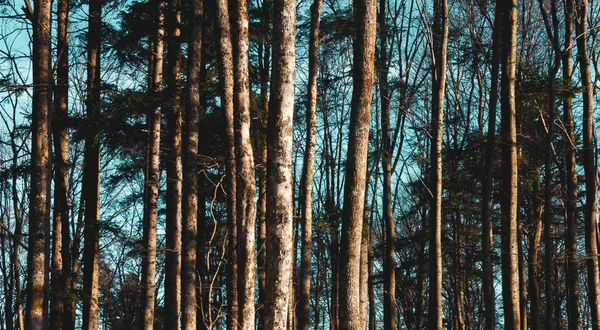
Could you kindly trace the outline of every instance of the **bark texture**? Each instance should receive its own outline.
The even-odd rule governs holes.
[[[51,0],[36,0],[33,24],[33,76],[32,135],[30,205],[29,218],[29,234],[27,268],[27,275],[26,328],[34,330],[46,328],[47,314],[44,307],[47,293],[48,281],[46,265],[48,261],[46,252],[49,242],[50,221],[48,208],[50,195],[49,188],[51,148],[49,144],[51,97],[50,44]]]
[[[178,329],[180,325],[181,263],[181,193],[182,189],[181,174],[181,154],[182,124],[181,91],[181,23],[180,0],[169,0],[167,14],[168,37],[167,60],[167,95],[171,98],[167,105],[166,113],[167,121],[167,163],[166,226],[165,278],[165,303],[164,325],[166,329]]]
[[[236,211],[238,235],[238,328],[243,330],[254,329],[255,315],[254,297],[255,287],[255,233],[256,211],[256,189],[254,163],[254,158],[250,135],[250,97],[248,47],[248,6],[246,0],[238,0],[233,2],[235,10],[233,22],[234,32],[233,42],[234,84],[234,101],[236,168],[236,197],[237,207]]]
[[[304,161],[301,187],[302,237],[302,246],[300,272],[300,282],[298,308],[298,330],[308,330],[310,321],[310,300],[311,278],[312,240],[312,194],[314,171],[316,127],[317,87],[319,31],[322,0],[315,0],[311,6],[311,23],[309,45],[309,65],[308,100],[306,110],[306,146],[304,154]]]
[[[448,7],[447,0],[436,0],[435,5],[433,31],[433,57],[434,64],[432,100],[431,133],[432,137],[431,148],[431,187],[432,195],[430,227],[430,275],[429,298],[429,328],[441,330],[443,326],[442,313],[442,259],[441,242],[442,220],[442,136],[446,75],[446,56],[448,37]]]
[[[293,269],[294,238],[293,231],[293,205],[292,138],[294,104],[296,5],[294,0],[275,0],[273,11],[273,26],[272,54],[273,58],[270,107],[268,116],[267,137],[267,183],[266,198],[267,202],[266,225],[266,284],[265,291],[266,295],[264,319],[265,329],[287,329],[289,302],[293,300],[293,289],[291,285]]]
[[[567,283],[567,317],[569,330],[580,330],[580,305],[578,265],[577,238],[577,227],[578,223],[577,208],[578,190],[576,162],[575,129],[574,124],[572,98],[569,93],[565,93],[563,100],[563,122],[565,127],[566,143],[565,149],[566,179],[566,240],[567,262],[566,285]],[[571,77],[572,73],[571,64],[572,50],[571,50],[573,27],[573,0],[565,0],[565,28],[564,50],[562,55],[563,83],[567,88],[572,89],[572,82]]]
[[[164,35],[164,25],[165,5],[163,1],[158,1],[154,9],[156,29],[152,44],[153,48],[153,62],[149,63],[152,74],[151,80],[152,84],[148,86],[153,98],[153,103],[147,114],[146,120],[149,133],[147,142],[146,167],[144,190],[145,199],[144,204],[144,248],[142,252],[142,295],[141,300],[142,308],[141,329],[150,330],[154,328],[155,292],[156,264],[156,252],[158,204],[159,167],[160,149],[161,117],[160,94],[162,90]]]
[[[594,94],[594,86],[592,82],[588,49],[588,28],[587,24],[588,10],[588,0],[576,0],[577,19],[576,17],[577,53],[583,90],[583,148],[582,152],[585,178],[586,197],[585,208],[585,245],[588,273],[588,296],[591,315],[592,329],[596,330],[600,329],[600,283],[598,253],[597,218],[598,208],[598,193],[596,157],[594,139],[595,139],[593,106]]]
[[[502,174],[503,179],[501,191],[501,210],[502,232],[501,248],[502,252],[502,280],[505,329],[512,330],[520,329],[521,325],[520,304],[519,276],[518,215],[518,179],[517,156],[516,122],[515,87],[517,16],[517,4],[515,0],[505,0],[498,4],[502,6],[502,51],[501,104]]]
[[[362,328],[360,305],[360,277],[362,229],[364,214],[364,194],[366,183],[366,174],[369,134],[370,114],[374,76],[374,61],[376,32],[376,0],[354,0],[353,5],[357,32],[353,48],[353,86],[351,106],[350,125],[347,160],[345,172],[344,203],[340,251],[339,278],[339,321],[341,329],[357,330]]]
[[[88,90],[87,101],[87,119],[91,128],[85,142],[84,162],[85,162],[82,192],[85,205],[85,215],[83,269],[83,330],[98,330],[98,287],[99,233],[100,224],[99,220],[100,176],[100,129],[99,125],[100,117],[100,54],[101,32],[101,18],[102,0],[91,0],[89,6],[89,13],[88,20],[89,24],[88,33],[87,86]]]
[[[234,132],[234,117],[233,90],[234,82],[232,46],[229,19],[228,0],[216,0],[217,23],[217,27],[219,42],[219,70],[221,85],[221,97],[226,126],[227,148],[227,162],[226,166],[227,186],[227,192],[228,196],[227,203],[228,229],[229,233],[228,248],[229,259],[228,266],[227,293],[228,307],[228,318],[227,325],[228,329],[237,329],[238,302],[238,282],[237,244],[236,189],[236,154]]]
[[[188,69],[187,73],[188,81],[186,97],[186,109],[184,125],[183,154],[182,211],[182,267],[181,292],[182,330],[195,330],[197,325],[197,300],[196,289],[199,284],[196,272],[196,249],[198,224],[197,223],[198,201],[197,195],[198,187],[197,160],[198,156],[200,99],[200,75],[202,47],[202,32],[203,0],[193,0],[191,4],[191,24],[190,39],[188,49]]]
[[[69,40],[68,27],[68,16],[69,0],[60,0],[57,6],[57,57],[56,82],[54,88],[54,104],[52,126],[54,149],[53,161],[54,165],[54,206],[52,275],[51,287],[54,299],[51,298],[50,325],[52,329],[65,329],[72,330],[74,325],[70,322],[74,316],[74,309],[73,288],[70,287],[71,267],[69,213],[68,161],[69,151],[69,139],[66,121],[68,117],[68,76],[69,72],[68,45]]]

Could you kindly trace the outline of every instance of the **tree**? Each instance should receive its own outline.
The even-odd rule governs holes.
[[[442,329],[443,325],[442,318],[442,244],[441,239],[442,221],[442,135],[446,72],[446,55],[448,39],[448,6],[446,0],[439,0],[435,2],[432,32],[433,36],[433,57],[434,67],[432,87],[432,105],[431,128],[432,132],[431,153],[431,188],[432,194],[430,232],[430,279],[429,312],[430,318],[429,329]]]
[[[250,100],[248,50],[248,6],[246,0],[238,0],[234,2],[233,29],[233,43],[234,93],[233,97],[234,103],[236,165],[236,195],[237,204],[236,215],[238,242],[237,246],[238,268],[238,319],[239,327],[244,330],[254,328],[255,310],[254,302],[255,264],[255,231],[256,205],[254,158],[250,137]]]
[[[268,115],[267,140],[267,189],[266,193],[267,203],[266,223],[267,227],[266,238],[266,283],[267,281],[264,320],[266,329],[287,329],[288,302],[292,299],[290,290],[292,277],[288,276],[293,272],[292,256],[294,243],[293,234],[293,205],[292,148],[292,133],[294,102],[295,59],[295,39],[296,5],[294,0],[275,0],[273,11],[273,60],[270,109]]]
[[[585,205],[585,249],[587,258],[588,278],[588,296],[591,312],[592,330],[600,330],[600,277],[599,273],[597,225],[598,195],[596,157],[594,142],[594,115],[593,111],[594,87],[591,79],[590,66],[590,60],[588,52],[587,32],[588,0],[577,0],[576,5],[576,31],[577,53],[583,90],[583,146],[582,150],[585,179],[586,198]]]
[[[165,281],[165,329],[178,329],[180,324],[181,301],[179,295],[181,291],[181,195],[182,188],[181,175],[181,160],[182,118],[181,95],[181,5],[179,0],[169,0],[167,14],[168,39],[167,56],[167,85],[166,95],[168,99],[166,112],[167,122],[167,187],[166,206],[167,210],[166,221]]]
[[[383,192],[383,215],[386,228],[385,233],[386,233],[384,267],[384,330],[391,330],[396,328],[396,302],[395,293],[396,289],[395,278],[395,236],[394,215],[392,207],[391,183],[392,172],[391,163],[393,151],[391,147],[390,106],[390,97],[388,87],[388,81],[387,38],[386,13],[386,0],[379,0],[380,5],[378,22],[380,29],[379,72],[379,85],[381,105],[382,152],[382,165],[384,173]]]
[[[28,272],[27,293],[26,323],[28,329],[42,329],[46,326],[47,318],[47,312],[44,307],[48,285],[46,249],[48,245],[49,217],[48,203],[50,195],[49,187],[50,169],[50,159],[49,130],[51,90],[50,55],[50,30],[51,0],[36,0],[33,24],[34,29],[33,38],[33,67],[34,85],[32,115],[31,187],[30,193],[29,236],[27,268]]]
[[[197,303],[196,288],[199,284],[196,272],[196,256],[198,200],[197,196],[198,186],[197,164],[199,137],[199,113],[201,104],[200,85],[200,74],[202,47],[202,38],[203,0],[193,0],[191,11],[191,27],[188,54],[186,105],[184,122],[183,157],[182,212],[182,268],[181,293],[182,329],[187,330],[196,329],[197,317],[196,307]]]
[[[517,194],[518,190],[517,146],[516,135],[515,77],[516,67],[517,3],[513,0],[506,0],[499,3],[502,8],[502,35],[502,39],[501,108],[502,172],[503,179],[501,197],[502,237],[501,243],[502,257],[502,287],[505,327],[507,329],[520,329],[519,272],[518,234],[517,213],[518,198]]]
[[[71,243],[70,234],[69,207],[69,178],[68,174],[69,150],[69,132],[66,123],[68,118],[69,86],[69,47],[68,18],[69,0],[60,0],[57,7],[57,57],[56,82],[54,92],[54,110],[52,118],[52,128],[54,147],[53,161],[55,170],[54,177],[55,188],[54,193],[54,211],[53,234],[51,291],[53,295],[50,306],[50,327],[54,329],[62,329],[71,330],[75,328],[73,323],[75,315],[73,294],[75,289],[71,285],[71,254],[69,248]]]
[[[227,202],[227,225],[229,234],[228,245],[229,260],[228,265],[229,274],[227,276],[228,321],[227,325],[228,329],[237,329],[238,302],[238,263],[236,246],[238,238],[237,230],[236,201],[236,156],[234,126],[234,109],[233,90],[234,80],[232,47],[229,18],[228,3],[224,0],[217,0],[216,4],[218,40],[219,58],[219,74],[221,82],[221,95],[223,111],[226,125],[227,151],[227,161],[226,168],[228,201]]]
[[[92,0],[89,5],[88,28],[88,36],[87,83],[88,93],[86,103],[88,124],[91,128],[85,141],[84,164],[84,180],[82,188],[82,198],[85,204],[84,252],[83,257],[83,302],[83,330],[98,330],[98,285],[99,235],[100,223],[99,219],[100,197],[100,129],[99,125],[101,113],[100,67],[101,25],[102,0]]]
[[[154,328],[156,261],[156,251],[158,207],[159,164],[160,152],[161,118],[161,105],[153,104],[147,114],[146,122],[149,131],[147,144],[144,195],[144,249],[142,253],[142,311],[143,315],[140,319],[143,329],[149,330]],[[152,67],[147,70],[153,74],[150,78],[151,84],[148,88],[155,99],[153,103],[158,102],[158,96],[162,91],[164,36],[164,26],[165,6],[164,2],[158,1],[152,11],[155,16],[156,30],[151,43],[152,61],[147,64]]]
[[[302,246],[300,272],[300,282],[298,312],[298,326],[299,330],[308,330],[310,317],[311,268],[312,250],[313,238],[312,221],[312,195],[314,172],[316,129],[317,87],[319,30],[322,5],[322,0],[315,0],[311,6],[310,34],[309,47],[309,79],[307,88],[308,92],[308,97],[306,111],[306,146],[304,154],[304,160],[301,187],[301,198],[302,226]]]
[[[563,122],[565,126],[565,130],[566,150],[565,154],[566,180],[566,231],[567,271],[566,281],[567,285],[567,306],[568,330],[576,330],[580,329],[580,306],[578,264],[577,239],[577,205],[578,191],[576,160],[575,133],[572,104],[573,101],[570,93],[566,93],[563,99]],[[572,73],[571,64],[572,50],[571,50],[573,27],[573,0],[567,0],[564,7],[565,19],[565,26],[564,49],[562,55],[563,82],[568,89],[572,89],[572,82],[571,77]]]
[[[374,79],[374,67],[377,0],[355,0],[353,4],[355,21],[357,32],[353,47],[353,82],[350,121],[350,133],[345,173],[344,202],[340,250],[339,279],[339,308],[340,328],[345,329],[360,329],[363,325],[360,321],[360,271],[362,228],[364,217],[364,194],[366,183],[366,174],[370,118],[370,111],[372,96],[372,87]]]

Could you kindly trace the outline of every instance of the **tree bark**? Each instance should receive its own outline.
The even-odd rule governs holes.
[[[275,0],[273,11],[273,43],[272,54],[273,58],[270,108],[268,116],[267,132],[268,136],[267,155],[267,205],[266,222],[267,226],[266,247],[266,283],[270,283],[265,288],[266,294],[264,320],[266,329],[286,329],[288,312],[288,302],[292,299],[291,284],[293,268],[293,206],[292,139],[294,100],[295,60],[295,38],[296,6],[294,0]]]
[[[376,29],[376,0],[354,0],[353,4],[357,30],[353,48],[353,85],[350,120],[350,132],[345,173],[344,204],[340,251],[339,282],[339,317],[341,329],[356,330],[360,329],[363,325],[360,321],[360,268],[362,227],[364,218],[364,195],[366,183],[366,174],[370,119],[370,110],[372,98],[372,87],[374,79],[374,64]]]
[[[196,288],[199,284],[196,272],[196,249],[198,230],[197,218],[198,204],[197,194],[198,188],[197,160],[198,156],[199,132],[199,110],[201,106],[200,97],[200,75],[202,47],[202,32],[203,0],[192,0],[190,39],[188,49],[188,62],[186,104],[182,152],[183,152],[182,212],[182,269],[181,290],[182,330],[195,330],[197,325],[197,305]]]
[[[228,266],[227,292],[228,310],[228,318],[227,325],[228,329],[237,329],[238,301],[238,267],[237,248],[236,197],[236,155],[234,129],[234,115],[233,92],[234,80],[232,47],[230,29],[228,4],[227,0],[216,0],[217,21],[217,28],[219,40],[219,70],[221,85],[221,97],[224,116],[226,125],[227,147],[227,162],[226,166],[227,186],[227,192],[228,196],[227,203],[228,229],[229,233],[228,248],[229,259]]]
[[[85,205],[84,250],[83,261],[83,330],[98,330],[98,287],[99,233],[100,224],[99,220],[100,176],[100,128],[97,124],[100,120],[100,55],[101,33],[101,18],[102,0],[91,0],[89,6],[88,50],[87,79],[88,90],[87,103],[87,119],[91,129],[85,143],[84,161],[85,165],[82,192]]]
[[[309,49],[309,65],[308,98],[306,113],[306,145],[304,155],[301,191],[302,229],[302,243],[299,298],[298,309],[298,330],[309,330],[310,309],[311,268],[312,250],[312,192],[314,172],[315,145],[316,137],[316,123],[317,89],[319,30],[322,5],[322,0],[315,0],[311,6],[311,15]]]
[[[255,288],[255,232],[256,202],[254,158],[250,137],[250,101],[248,48],[249,50],[248,31],[248,6],[246,0],[236,0],[235,4],[233,37],[234,81],[234,100],[236,165],[237,180],[236,184],[237,202],[238,248],[238,328],[244,330],[254,328],[255,316],[254,296]]]
[[[565,127],[566,143],[565,149],[566,185],[566,239],[567,267],[566,279],[567,289],[567,306],[568,330],[580,330],[580,307],[578,258],[577,245],[577,210],[578,190],[576,160],[575,131],[573,115],[572,95],[568,91],[563,98],[563,123]],[[567,0],[565,3],[565,28],[564,50],[562,54],[563,83],[569,91],[572,90],[571,69],[573,21],[573,0]]]
[[[446,63],[446,56],[448,37],[448,9],[447,0],[437,0],[434,7],[433,40],[433,54],[434,70],[433,77],[431,129],[432,138],[431,147],[431,188],[432,194],[430,228],[430,275],[429,298],[429,329],[441,329],[443,328],[442,312],[442,249],[441,242],[442,220],[442,146],[444,101],[445,97]]]
[[[163,1],[158,1],[154,9],[156,29],[152,44],[153,62],[149,63],[152,68],[152,85],[148,86],[152,96],[152,107],[148,111],[146,120],[149,131],[147,145],[145,182],[144,186],[145,192],[144,211],[144,249],[142,253],[142,295],[141,299],[142,309],[141,328],[148,330],[154,329],[155,289],[156,265],[156,244],[157,234],[158,204],[159,168],[160,148],[161,118],[161,108],[160,103],[162,88],[163,64],[164,36],[164,17],[165,5]]]
[[[167,76],[167,94],[170,99],[167,105],[166,113],[167,119],[167,165],[166,226],[165,278],[165,304],[164,325],[166,329],[176,329],[180,328],[181,260],[181,196],[182,187],[181,176],[181,154],[182,124],[181,91],[181,21],[180,0],[169,0],[168,5],[167,19],[168,23]]]
[[[482,252],[483,256],[482,273],[482,282],[484,299],[485,319],[485,330],[494,330],[496,317],[495,304],[495,293],[493,279],[494,270],[492,261],[493,237],[493,224],[491,216],[493,179],[493,171],[495,156],[496,142],[496,117],[498,94],[498,87],[499,69],[501,58],[500,50],[501,28],[501,5],[497,4],[495,10],[494,24],[492,42],[492,53],[491,84],[489,106],[487,138],[484,165],[484,175],[482,185],[482,207],[481,211],[482,225]]]
[[[383,182],[383,220],[385,224],[385,256],[383,264],[384,282],[384,300],[383,304],[384,310],[384,330],[392,330],[396,329],[395,266],[395,236],[394,215],[392,207],[391,184],[392,171],[391,166],[391,162],[393,151],[391,143],[390,112],[390,98],[388,88],[387,34],[386,17],[386,4],[387,0],[379,0],[380,7],[378,21],[380,29],[379,70],[379,85],[381,105],[382,153],[382,165],[384,173]]]
[[[75,327],[70,321],[74,316],[74,299],[70,298],[75,294],[70,286],[71,270],[71,262],[70,245],[68,172],[69,142],[68,129],[66,122],[68,115],[68,84],[69,64],[68,53],[69,49],[68,18],[69,0],[60,0],[57,7],[57,47],[58,53],[55,90],[52,132],[54,140],[54,181],[55,185],[54,196],[53,250],[51,287],[53,292],[53,300],[51,297],[50,325],[51,329],[66,329],[70,330]]]
[[[588,0],[577,0],[576,5],[577,18],[576,22],[577,48],[583,92],[583,157],[586,193],[585,212],[585,248],[587,259],[589,289],[588,298],[591,311],[592,329],[596,330],[600,329],[600,285],[597,237],[596,233],[597,229],[598,195],[596,157],[594,142],[595,135],[594,126],[593,102],[594,96],[593,92],[594,88],[591,78],[587,39],[588,35],[587,19],[588,15]]]
[[[520,314],[519,287],[519,265],[517,216],[518,210],[518,179],[517,156],[515,91],[517,14],[517,5],[515,0],[505,0],[498,4],[502,6],[502,66],[501,87],[502,159],[503,163],[502,170],[503,181],[501,190],[502,250],[502,280],[505,329],[512,330],[520,329],[521,325]]]
[[[51,148],[49,144],[50,124],[50,103],[51,83],[50,58],[50,42],[51,0],[36,0],[33,27],[33,77],[32,132],[31,175],[28,258],[27,263],[27,305],[26,323],[28,329],[44,329],[47,313],[44,307],[48,285],[48,278],[46,270],[47,258],[46,252],[49,241],[49,216],[48,203],[50,196],[49,185]],[[20,276],[17,272],[14,276]]]

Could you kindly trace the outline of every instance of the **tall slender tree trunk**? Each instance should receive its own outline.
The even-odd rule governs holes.
[[[199,110],[201,106],[200,97],[200,75],[202,47],[202,34],[203,0],[193,0],[191,4],[191,24],[190,39],[188,47],[188,55],[186,108],[184,124],[183,145],[182,149],[183,157],[182,209],[182,247],[181,296],[182,330],[195,330],[197,326],[197,304],[196,289],[199,283],[196,271],[196,249],[198,230],[197,218],[198,204],[197,194],[198,188],[197,160],[198,156],[199,132]]]
[[[517,156],[516,125],[515,87],[516,55],[517,13],[516,0],[505,0],[498,4],[502,6],[502,55],[501,102],[502,114],[501,118],[502,128],[502,174],[503,179],[501,197],[502,238],[501,242],[502,258],[502,286],[505,329],[512,330],[520,329],[521,323],[519,292],[519,265],[517,212],[518,214],[518,179]]]
[[[491,215],[492,201],[493,171],[495,156],[496,142],[496,117],[498,94],[498,87],[499,69],[501,58],[500,48],[501,30],[501,5],[497,4],[495,10],[494,24],[492,40],[492,53],[491,84],[489,106],[487,138],[484,165],[484,175],[482,185],[482,207],[481,211],[482,225],[482,245],[483,263],[482,282],[484,299],[485,321],[485,330],[494,330],[496,317],[495,302],[495,294],[493,276],[494,273],[492,260],[493,240],[493,225]]]
[[[593,91],[594,87],[591,78],[587,39],[588,35],[587,26],[588,0],[576,0],[576,7],[577,14],[576,23],[577,47],[583,93],[583,158],[585,178],[586,195],[585,210],[585,248],[587,259],[589,291],[588,296],[593,330],[600,330],[600,285],[597,237],[596,233],[597,229],[598,195],[596,158],[594,143],[595,134],[594,125],[593,100],[594,96]]]
[[[567,271],[566,275],[567,297],[567,306],[568,330],[580,330],[580,307],[578,258],[577,245],[577,231],[578,221],[577,210],[578,188],[577,178],[576,159],[575,130],[574,126],[572,98],[570,93],[565,93],[563,100],[563,123],[565,127],[566,143],[565,149],[566,185],[566,235]],[[573,88],[571,79],[572,71],[571,69],[573,21],[573,0],[565,0],[565,28],[564,50],[562,54],[563,83],[569,91]]]
[[[52,130],[54,141],[54,181],[55,185],[54,196],[53,252],[52,267],[52,280],[53,298],[51,302],[50,325],[51,329],[73,329],[74,325],[69,323],[74,314],[72,298],[73,292],[70,286],[71,268],[69,210],[68,202],[69,198],[68,178],[69,144],[68,128],[65,124],[68,117],[68,76],[69,72],[68,47],[69,38],[68,29],[68,20],[69,0],[60,0],[57,6],[57,62],[53,120]]]
[[[267,137],[269,142],[267,146],[267,207],[266,220],[267,224],[266,249],[266,283],[270,283],[265,288],[266,294],[264,320],[265,329],[287,329],[288,303],[293,300],[291,286],[293,267],[294,240],[293,231],[293,208],[292,137],[294,104],[296,5],[294,0],[275,0],[273,11],[273,42],[272,54],[273,58],[270,108],[268,116]]]
[[[44,328],[47,314],[44,307],[48,285],[48,278],[46,269],[48,261],[46,252],[49,241],[49,214],[48,203],[50,196],[49,185],[51,148],[49,144],[50,126],[50,97],[51,91],[50,52],[50,44],[51,0],[36,0],[33,25],[33,78],[32,133],[31,176],[29,224],[29,238],[27,268],[28,272],[26,320],[27,328],[32,330]],[[20,276],[17,272],[14,276]]]
[[[236,165],[237,180],[236,185],[237,200],[238,250],[238,327],[243,330],[254,329],[255,315],[254,297],[255,287],[255,244],[256,200],[254,162],[254,157],[250,137],[250,102],[248,44],[248,6],[246,0],[236,0],[235,4],[233,37],[234,81],[234,100]]]
[[[383,220],[385,224],[385,256],[383,264],[384,271],[384,330],[392,330],[396,329],[395,272],[395,237],[394,214],[392,209],[391,180],[392,175],[391,162],[393,152],[391,142],[390,113],[390,98],[388,88],[387,32],[386,19],[386,4],[387,0],[379,0],[379,14],[378,21],[380,29],[379,70],[379,85],[381,105],[382,151],[382,165],[384,173],[383,184]]]
[[[101,33],[101,18],[102,0],[90,0],[89,11],[87,76],[88,93],[87,98],[87,119],[93,128],[86,140],[85,144],[84,161],[85,165],[82,192],[85,205],[85,215],[83,269],[83,330],[98,330],[98,288],[99,234],[100,163],[100,128],[97,124],[100,120],[100,55]]]
[[[262,113],[260,117],[260,132],[257,146],[258,152],[257,157],[260,164],[257,170],[259,187],[258,188],[258,240],[257,244],[258,250],[257,256],[258,290],[258,305],[260,306],[257,312],[257,328],[260,330],[264,329],[264,310],[266,270],[266,216],[267,208],[266,204],[267,170],[267,119],[269,107],[269,97],[268,92],[270,60],[270,39],[269,34],[270,30],[271,4],[271,0],[263,0],[261,10],[261,29],[262,39],[259,45],[258,54],[260,81],[260,109]]]
[[[311,266],[312,252],[312,192],[314,172],[316,129],[317,87],[319,31],[322,0],[315,0],[311,6],[311,16],[309,48],[309,67],[308,100],[306,110],[306,145],[304,155],[304,161],[302,177],[301,190],[302,232],[302,243],[299,298],[298,309],[298,330],[309,330],[310,310]]]
[[[433,42],[433,57],[434,66],[433,79],[431,129],[432,138],[431,147],[431,187],[432,195],[430,227],[430,267],[429,304],[429,329],[441,329],[443,328],[442,312],[442,249],[441,242],[442,220],[442,153],[443,117],[445,93],[446,67],[446,56],[448,36],[448,9],[447,0],[436,0],[434,7]]]
[[[170,99],[167,105],[166,113],[167,121],[167,158],[166,231],[165,276],[165,304],[164,325],[166,329],[179,329],[180,325],[181,263],[181,194],[182,188],[181,175],[181,159],[182,119],[181,96],[181,23],[180,0],[170,0],[168,4],[167,19],[168,24],[167,75],[167,94]]]
[[[221,96],[224,115],[226,125],[227,147],[227,162],[226,166],[227,184],[227,192],[228,196],[227,203],[228,227],[229,234],[228,245],[228,252],[229,256],[227,281],[228,320],[227,325],[228,329],[237,329],[238,303],[238,262],[236,244],[237,246],[236,200],[236,155],[234,129],[234,114],[233,91],[234,81],[232,48],[229,18],[228,0],[216,0],[217,24],[217,28],[219,40],[219,70],[221,85]]]
[[[353,47],[353,85],[350,121],[350,132],[345,173],[344,204],[339,266],[339,316],[341,329],[355,330],[362,329],[363,325],[360,321],[360,268],[362,228],[364,217],[364,195],[366,184],[366,173],[368,149],[370,118],[370,110],[372,98],[372,87],[374,79],[374,58],[375,52],[377,0],[355,0],[353,3],[355,19],[357,29]]]
[[[154,9],[156,28],[153,43],[153,62],[149,63],[152,67],[152,84],[148,87],[153,97],[152,106],[148,111],[146,120],[149,132],[147,147],[146,171],[144,189],[145,189],[144,214],[144,249],[142,253],[142,295],[141,299],[142,309],[141,328],[148,330],[153,329],[154,325],[156,261],[156,250],[158,207],[159,165],[160,151],[161,115],[162,82],[163,70],[164,26],[165,5],[163,1],[158,1]]]

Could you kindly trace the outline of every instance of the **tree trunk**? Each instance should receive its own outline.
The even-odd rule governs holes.
[[[183,157],[182,209],[182,265],[181,292],[182,330],[195,330],[197,325],[197,305],[196,288],[199,283],[196,272],[196,249],[198,230],[197,220],[198,202],[197,196],[198,184],[197,164],[199,137],[199,110],[201,106],[200,97],[200,75],[202,47],[202,36],[203,0],[192,0],[190,39],[188,49],[188,61],[186,105],[184,125],[184,136],[182,149]]]
[[[168,4],[167,19],[168,23],[167,76],[167,96],[171,98],[167,104],[166,114],[167,120],[167,160],[166,229],[165,276],[165,305],[164,323],[165,329],[179,329],[180,325],[181,263],[181,194],[182,188],[181,175],[181,154],[182,124],[181,91],[181,23],[180,0],[170,0]]]
[[[50,42],[51,0],[36,0],[33,27],[33,84],[32,127],[31,179],[29,223],[29,238],[27,268],[27,312],[26,319],[27,329],[41,329],[47,326],[45,318],[47,314],[44,307],[48,285],[48,278],[46,270],[47,259],[46,250],[49,243],[49,220],[48,200],[50,196],[49,185],[51,148],[49,144],[50,124],[50,98],[51,88],[50,53]],[[20,276],[17,272],[14,276]]]
[[[161,109],[160,104],[162,88],[163,62],[165,3],[161,1],[156,4],[155,12],[157,28],[153,43],[153,62],[148,64],[152,66],[152,85],[148,87],[153,97],[151,109],[147,113],[147,124],[149,131],[147,146],[146,173],[145,177],[144,225],[144,249],[142,253],[142,295],[141,300],[143,316],[140,321],[144,330],[151,330],[154,326],[156,260],[156,250],[158,206],[159,164],[160,153]]]
[[[228,262],[227,297],[228,305],[228,319],[227,326],[229,330],[237,328],[238,302],[238,262],[236,245],[237,239],[236,208],[236,154],[234,136],[234,119],[233,96],[233,87],[234,83],[232,45],[230,32],[228,4],[226,0],[216,0],[217,21],[217,28],[219,40],[219,69],[221,85],[221,96],[222,104],[226,126],[227,146],[227,162],[226,166],[227,186],[227,192],[228,196],[227,203],[228,229],[229,233],[228,246],[229,261]]]
[[[595,134],[594,127],[593,100],[594,96],[593,92],[594,86],[591,79],[590,66],[590,59],[588,54],[587,29],[588,0],[577,0],[576,5],[577,16],[576,23],[577,47],[583,91],[583,158],[585,178],[586,195],[585,210],[585,248],[587,259],[589,291],[588,296],[591,311],[592,329],[596,330],[600,329],[600,286],[597,237],[597,220],[598,198],[596,157],[594,143]]]
[[[292,141],[294,94],[295,66],[295,33],[296,11],[295,1],[287,0],[274,0],[273,18],[274,22],[272,48],[273,63],[272,70],[271,99],[268,119],[267,138],[269,142],[267,146],[267,206],[266,221],[267,225],[266,248],[266,283],[270,283],[265,288],[266,294],[264,320],[265,329],[286,329],[288,308],[288,302],[292,300],[291,284],[293,268],[293,204]]]
[[[495,156],[496,142],[496,116],[498,93],[498,84],[499,68],[501,59],[500,55],[501,23],[501,5],[497,4],[495,9],[494,26],[492,41],[492,55],[491,84],[489,106],[487,139],[486,146],[484,166],[484,175],[482,185],[482,207],[481,211],[482,225],[482,252],[483,256],[482,273],[482,283],[484,299],[485,321],[485,330],[494,330],[496,317],[495,298],[495,294],[493,276],[494,273],[492,260],[493,240],[493,224],[491,216],[493,179],[493,171]]]
[[[432,140],[431,145],[431,188],[432,194],[430,228],[430,246],[429,250],[430,260],[429,313],[429,329],[443,329],[442,311],[442,250],[441,241],[442,219],[442,135],[446,72],[446,56],[448,36],[448,11],[447,0],[437,0],[434,7],[433,40],[434,69],[433,78],[431,129]]]
[[[255,230],[256,202],[254,157],[250,137],[250,100],[249,77],[249,65],[248,52],[249,48],[248,31],[248,6],[246,0],[235,1],[233,41],[234,78],[235,143],[236,153],[236,168],[237,180],[236,184],[238,244],[238,327],[243,330],[254,329],[255,315],[254,297],[255,287]]]
[[[342,329],[355,330],[361,329],[363,325],[360,321],[360,268],[362,227],[364,218],[364,195],[366,183],[366,174],[370,119],[370,110],[372,98],[372,88],[374,77],[374,64],[376,29],[376,0],[355,0],[353,4],[355,12],[357,32],[354,42],[353,85],[350,120],[350,131],[345,175],[344,204],[340,253],[339,280],[339,313],[340,325]]]
[[[570,93],[564,93],[563,104],[563,122],[565,127],[566,143],[565,149],[566,179],[566,239],[567,267],[566,273],[568,330],[580,330],[580,307],[577,240],[577,210],[578,190],[576,160],[575,131],[572,107],[572,97]],[[562,54],[563,79],[563,83],[570,92],[573,87],[571,78],[572,72],[571,67],[573,22],[573,0],[567,0],[565,3],[565,31],[564,50]]]
[[[312,250],[312,192],[314,172],[315,145],[316,137],[316,117],[317,95],[318,52],[320,19],[322,4],[322,0],[315,0],[311,7],[311,16],[309,50],[309,66],[308,101],[306,111],[306,145],[304,155],[304,161],[301,188],[302,231],[302,243],[299,298],[298,309],[298,330],[309,330],[310,309],[311,268]]]
[[[57,45],[58,53],[54,103],[53,122],[52,128],[54,140],[54,155],[53,160],[55,168],[54,179],[55,186],[54,195],[53,251],[52,268],[52,279],[51,286],[54,299],[51,299],[50,324],[51,329],[66,329],[71,330],[75,327],[70,322],[74,315],[72,296],[74,292],[70,286],[71,268],[71,255],[69,249],[70,244],[68,172],[69,143],[68,128],[65,124],[68,117],[68,75],[69,71],[68,50],[69,37],[68,32],[68,16],[69,0],[60,0],[57,7]]]
[[[502,75],[501,79],[502,137],[502,158],[503,162],[502,173],[503,181],[501,190],[502,248],[502,286],[505,329],[510,330],[520,329],[519,271],[518,234],[517,214],[518,210],[518,178],[517,157],[516,124],[515,88],[516,56],[517,9],[516,0],[506,0],[498,4],[503,6],[502,15]]]
[[[392,330],[396,329],[395,267],[395,237],[394,214],[392,209],[391,186],[391,179],[392,175],[391,162],[393,151],[391,143],[390,112],[390,99],[388,88],[387,37],[386,14],[386,4],[387,0],[379,0],[380,7],[378,21],[380,29],[379,70],[379,85],[381,105],[382,152],[382,165],[384,173],[383,186],[383,220],[385,224],[385,256],[383,264],[384,282],[384,300],[383,304],[384,310],[384,330]]]
[[[82,188],[83,199],[85,206],[84,249],[83,262],[83,330],[98,330],[98,276],[99,246],[100,170],[100,128],[97,124],[100,120],[100,55],[101,33],[101,18],[102,0],[91,0],[89,6],[89,13],[87,81],[88,90],[87,103],[87,119],[91,127],[90,134],[86,139],[84,157],[84,176]]]

